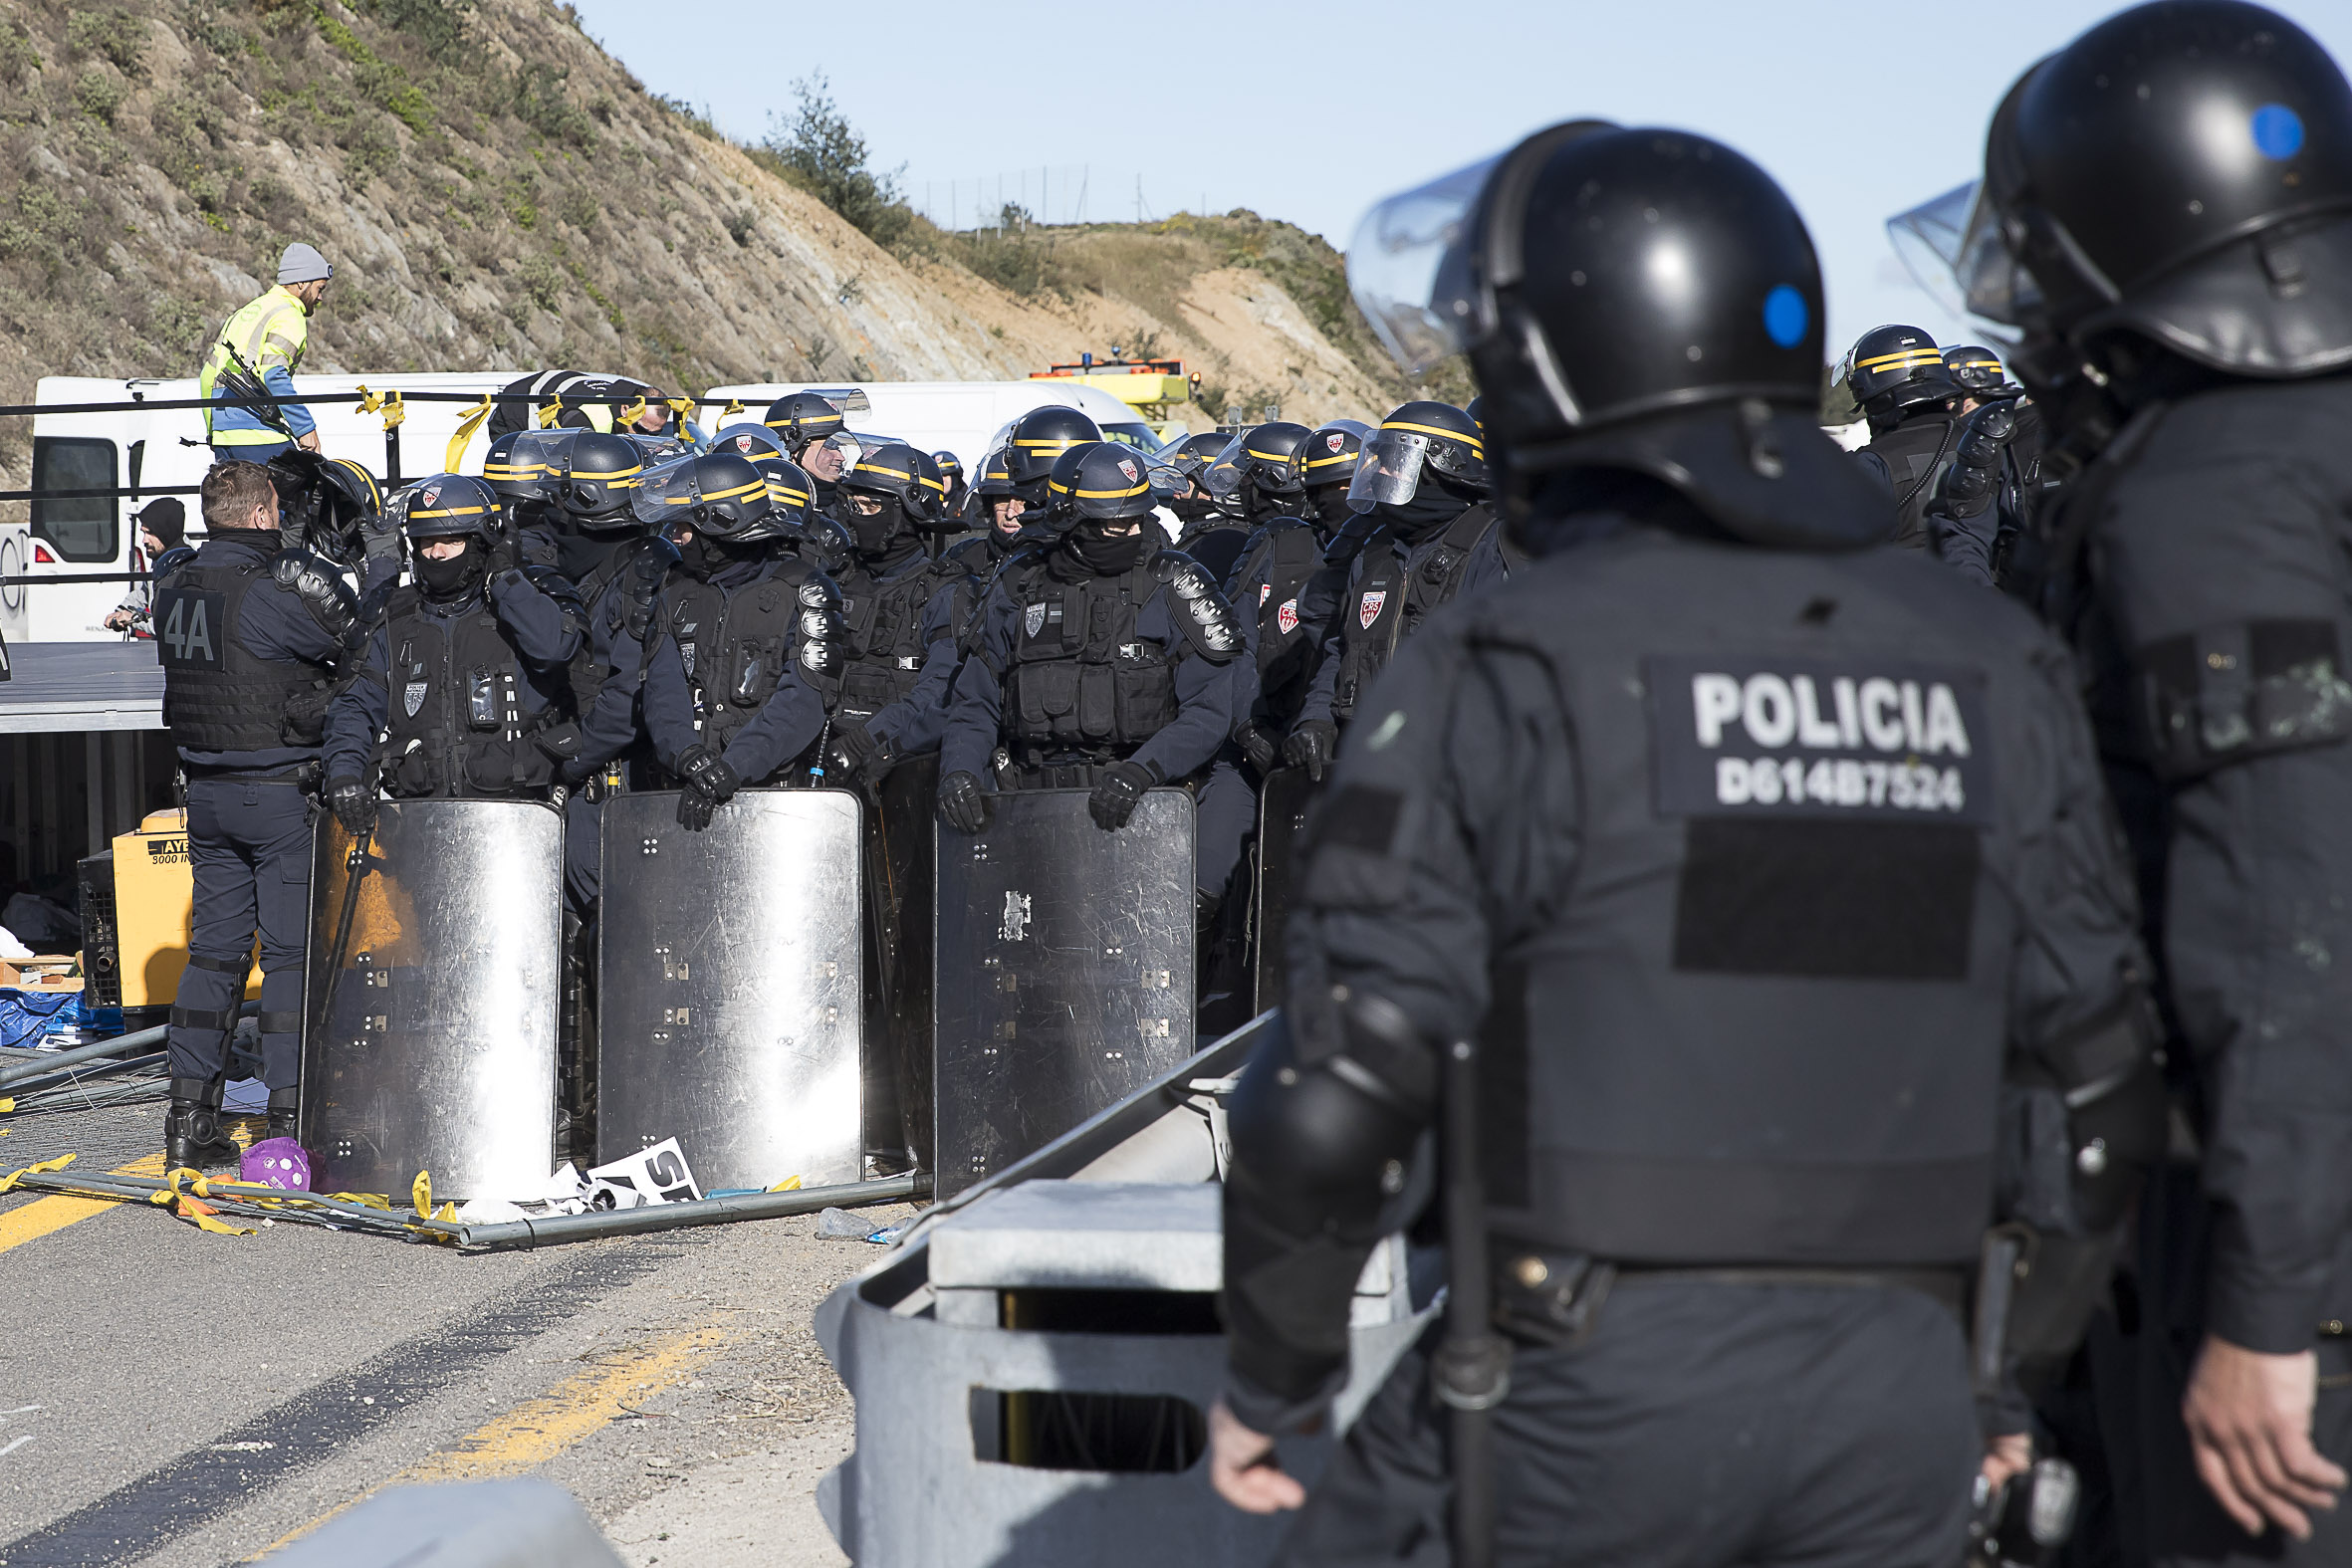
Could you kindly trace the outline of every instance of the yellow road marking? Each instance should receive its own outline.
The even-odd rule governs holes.
[[[0,1253],[108,1210],[123,1200],[61,1196],[44,1197],[0,1216]],[[118,1169],[111,1174],[161,1177],[164,1173],[163,1153],[159,1151]]]
[[[255,1561],[309,1534],[335,1516],[388,1486],[508,1477],[537,1468],[608,1425],[633,1403],[691,1376],[693,1354],[732,1337],[718,1320],[622,1350],[615,1358],[567,1378],[545,1394],[526,1401],[447,1448],[417,1461],[275,1540],[246,1560]]]

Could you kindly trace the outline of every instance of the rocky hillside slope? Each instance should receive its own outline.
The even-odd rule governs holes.
[[[1318,240],[1248,213],[1148,224],[944,236],[915,221],[883,248],[822,203],[776,158],[726,141],[680,107],[654,97],[547,0],[0,0],[0,398],[22,400],[39,374],[191,374],[208,332],[257,288],[287,240],[310,239],[338,263],[338,287],[313,328],[313,370],[533,368],[562,363],[631,372],[681,391],[739,379],[1001,377],[1118,345],[1186,359],[1204,374],[1207,412],[1278,402],[1287,417],[1372,416],[1407,393],[1346,302],[1337,257]],[[27,439],[0,428],[0,466],[22,479]]]

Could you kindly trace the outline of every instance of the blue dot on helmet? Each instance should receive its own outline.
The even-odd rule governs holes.
[[[2250,118],[2250,131],[2257,150],[2266,157],[2276,160],[2290,159],[2301,150],[2305,137],[2304,125],[2299,115],[2291,108],[2272,102],[2256,109]]]
[[[1810,310],[1803,296],[1794,287],[1783,284],[1772,289],[1765,297],[1763,310],[1764,325],[1768,336],[1775,344],[1783,348],[1795,347],[1803,338],[1809,326]]]

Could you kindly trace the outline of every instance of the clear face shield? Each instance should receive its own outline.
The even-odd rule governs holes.
[[[1503,157],[1495,155],[1377,203],[1358,225],[1347,249],[1349,291],[1384,345],[1408,374],[1417,376],[1450,355],[1461,352],[1488,329],[1470,274],[1471,223],[1483,188]]]
[[[800,465],[819,481],[834,482],[860,459],[865,447],[854,434],[842,429],[809,446],[803,452]]]
[[[1207,495],[1221,503],[1239,502],[1247,482],[1248,470],[1245,461],[1246,436],[1235,438],[1198,472],[1196,482]]]
[[[703,498],[696,479],[694,462],[689,458],[654,468],[642,475],[629,504],[634,517],[650,532],[674,542],[676,530],[695,528],[696,510]]]
[[[1981,183],[1972,181],[1887,220],[1886,228],[1895,251],[1914,280],[1947,309],[2010,330],[2002,336],[2013,337],[2040,302],[2039,286],[2017,256],[1999,212],[1984,198]]]
[[[1358,511],[1381,505],[1394,506],[1409,502],[1417,492],[1433,444],[1430,436],[1411,431],[1380,429],[1365,438],[1357,467],[1349,485],[1347,498],[1351,508]]]

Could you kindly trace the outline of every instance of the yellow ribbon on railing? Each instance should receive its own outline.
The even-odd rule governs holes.
[[[493,396],[486,392],[479,403],[467,406],[446,451],[444,469],[449,472],[458,471],[465,448],[474,434],[490,416],[495,404]]]
[[[357,411],[361,413],[381,413],[384,428],[387,432],[403,423],[405,416],[405,407],[402,393],[397,389],[382,393],[374,393],[362,383],[357,389],[359,401]]]
[[[681,397],[664,399],[672,410],[680,427],[691,418],[695,405],[694,400]]]
[[[543,429],[553,427],[562,412],[562,404],[559,399],[539,406],[536,411],[538,427]]]
[[[722,423],[745,411],[746,406],[741,400],[731,398],[722,410],[719,419]]]
[[[622,429],[635,423],[645,412],[647,405],[646,399],[640,394],[630,406],[615,413],[613,417],[615,430]]]

